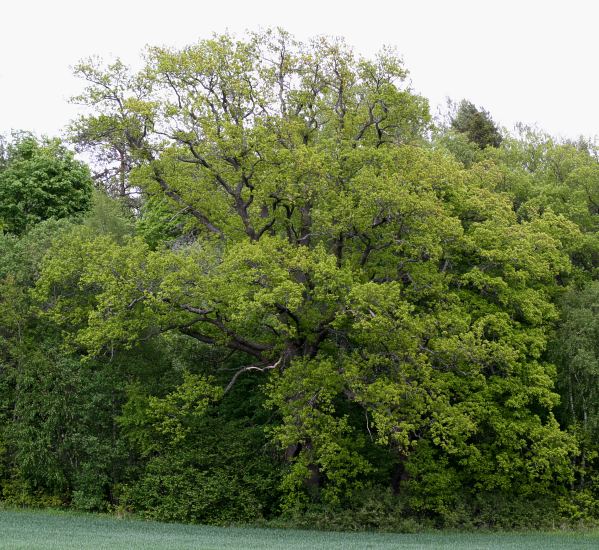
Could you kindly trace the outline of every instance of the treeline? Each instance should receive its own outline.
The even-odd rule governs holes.
[[[417,525],[523,527],[596,520],[599,516],[597,439],[599,424],[599,158],[594,143],[562,141],[522,126],[514,135],[500,132],[487,112],[465,101],[455,107],[447,124],[433,124],[427,101],[405,86],[406,71],[392,50],[364,60],[340,40],[318,39],[304,45],[280,30],[237,39],[224,34],[181,50],[150,48],[144,67],[136,74],[119,62],[104,66],[89,61],[75,68],[88,85],[78,101],[88,106],[87,114],[70,125],[71,140],[90,157],[94,174],[59,142],[20,134],[2,143],[0,167],[0,499],[7,506],[65,506],[83,510],[130,511],[157,519],[214,523],[284,521],[317,527],[409,529]]]

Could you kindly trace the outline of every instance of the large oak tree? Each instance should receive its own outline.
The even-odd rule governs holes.
[[[142,189],[147,202],[162,199],[186,236],[154,249],[140,238],[120,242],[79,229],[60,243],[46,262],[37,290],[48,314],[69,332],[72,344],[92,354],[110,353],[162,332],[176,331],[234,355],[242,366],[221,389],[209,378],[196,380],[198,391],[188,393],[194,411],[201,412],[210,400],[222,398],[241,377],[262,376],[268,402],[281,420],[272,432],[291,464],[284,485],[291,506],[315,493],[332,503],[359,487],[363,476],[374,468],[363,448],[375,444],[389,450],[390,484],[399,491],[401,482],[418,483],[438,494],[460,483],[481,490],[541,491],[570,476],[569,457],[576,450],[571,438],[561,431],[551,412],[558,398],[553,389],[553,368],[542,360],[549,327],[557,313],[550,300],[571,266],[559,235],[576,235],[577,227],[550,212],[525,220],[518,217],[508,195],[495,191],[502,172],[493,164],[477,164],[467,171],[446,153],[425,144],[430,122],[427,102],[405,86],[406,72],[394,52],[384,51],[372,60],[357,57],[341,40],[318,39],[302,45],[284,32],[269,32],[239,41],[225,34],[180,50],[150,48],[144,69],[125,78],[120,63],[106,68],[84,63],[76,71],[90,82],[85,96],[96,112],[78,122],[79,131],[102,127],[110,140],[97,143],[126,145],[130,183]]]

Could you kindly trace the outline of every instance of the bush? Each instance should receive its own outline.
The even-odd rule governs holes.
[[[278,501],[279,468],[266,450],[264,434],[260,428],[242,428],[238,422],[220,423],[217,418],[206,417],[201,425],[194,432],[193,437],[179,442],[176,447],[167,447],[157,456],[153,456],[142,469],[139,479],[125,486],[120,501],[121,508],[140,513],[145,517],[159,520],[214,524],[218,525],[252,522],[273,515]]]

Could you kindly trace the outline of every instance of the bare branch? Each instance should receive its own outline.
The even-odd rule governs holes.
[[[239,376],[245,372],[252,371],[252,370],[262,372],[275,369],[279,366],[283,358],[284,357],[280,357],[274,364],[270,365],[263,366],[264,362],[257,363],[252,365],[246,366],[237,371],[229,383],[226,387],[224,391],[225,394],[231,389],[237,380]]]
[[[189,312],[194,313],[200,315],[206,315],[212,312],[214,310],[208,309],[196,308],[196,307],[186,304],[181,304],[178,306]]]

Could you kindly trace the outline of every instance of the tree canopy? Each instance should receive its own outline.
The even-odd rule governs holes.
[[[30,135],[25,134],[17,135],[14,140],[1,147],[2,155],[0,159],[0,229],[15,234],[20,234],[33,225],[51,217],[62,218],[86,211],[89,207],[92,187],[90,174],[87,166],[74,158],[73,153],[61,144],[59,140],[44,140],[40,142]]]

